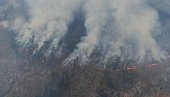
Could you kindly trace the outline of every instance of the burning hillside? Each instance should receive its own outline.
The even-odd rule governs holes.
[[[164,33],[162,29],[163,27],[160,15],[160,9],[166,12],[165,8],[162,8],[162,5],[157,5],[161,7],[157,8],[152,5],[159,1],[147,1],[135,0],[131,1],[127,0],[123,2],[119,0],[97,0],[74,0],[70,1],[66,0],[55,0],[51,1],[41,0],[28,0],[13,2],[8,0],[3,2],[5,6],[2,6],[2,13],[6,15],[1,15],[2,19],[1,24],[5,27],[13,31],[16,35],[16,44],[21,47],[28,49],[33,48],[30,53],[35,54],[35,55],[40,53],[44,56],[51,56],[52,54],[56,57],[65,57],[64,62],[66,64],[72,61],[76,60],[77,57],[81,58],[84,62],[92,59],[92,57],[96,57],[96,59],[99,59],[102,64],[107,64],[108,60],[113,60],[115,56],[120,56],[122,63],[130,60],[138,63],[142,63],[156,61],[160,61],[166,59],[166,53],[159,43],[157,37]]]
[[[169,90],[170,92],[169,80],[170,68],[169,64],[170,48],[169,38],[170,24],[170,0],[0,0],[0,97],[170,97]]]

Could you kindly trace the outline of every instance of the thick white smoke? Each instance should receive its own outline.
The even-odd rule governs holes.
[[[159,26],[158,15],[156,11],[148,5],[145,1],[137,0],[126,0],[122,1],[118,0],[88,0],[90,1],[86,1],[85,7],[86,13],[86,23],[87,35],[83,40],[78,46],[79,47],[77,51],[80,51],[81,55],[86,56],[90,56],[91,54],[94,50],[96,46],[97,45],[101,45],[105,48],[100,52],[105,52],[107,53],[103,53],[104,59],[104,61],[106,61],[110,58],[114,56],[121,56],[123,61],[124,59],[133,60],[138,60],[138,62],[142,62],[146,59],[150,60],[156,60],[160,61],[160,59],[164,57],[152,35],[157,32],[160,31]],[[112,23],[108,24],[110,19]],[[92,6],[96,6],[95,8]],[[98,42],[101,41],[100,43]],[[72,54],[71,57],[73,56]]]
[[[148,55],[152,60],[152,58],[155,60],[159,60],[163,57],[164,57],[162,53],[157,45],[155,40],[153,39],[153,35],[154,33],[158,33],[159,30],[160,32],[159,18],[157,12],[153,8],[149,6],[145,0],[126,0],[122,1],[118,0],[110,0],[110,2],[112,9],[114,9],[113,15],[114,20],[113,31],[118,36],[114,36],[115,34],[113,34],[113,38],[110,43],[110,49],[112,50],[108,50],[107,55],[106,53],[106,58],[111,57],[115,55],[121,56],[124,58],[129,58],[129,60],[135,59],[136,60],[139,62],[143,61]],[[123,48],[123,52],[122,54],[122,50]]]
[[[89,58],[91,54],[94,50],[99,42],[100,38],[100,36],[103,30],[107,23],[107,18],[109,17],[108,14],[107,6],[107,2],[103,0],[86,0],[86,2],[85,2],[83,7],[85,11],[85,18],[86,18],[85,22],[84,26],[85,25],[87,32],[86,31],[87,35],[88,36],[83,37],[83,38],[80,44],[76,45],[78,46],[78,50],[77,48],[64,62],[65,65],[66,63],[72,61],[70,60],[74,60],[78,57],[81,57],[83,61],[84,60],[88,60],[88,58]]]
[[[79,8],[82,1],[83,0],[71,0],[73,1],[65,0],[49,0],[51,1],[45,0],[27,0],[28,6],[29,4],[29,9],[28,9],[31,16],[28,22],[25,22],[21,24],[18,30],[17,28],[18,35],[17,40],[25,45],[25,44],[29,43],[32,38],[34,37],[34,40],[37,44],[39,50],[44,44],[44,42],[51,40],[52,40],[51,47],[56,47],[57,49],[59,41],[61,40],[67,31],[69,23],[73,21],[75,11]],[[18,23],[18,20],[15,21]]]
[[[79,11],[83,11],[85,15],[85,20],[86,36],[82,37],[82,38],[76,49],[72,52],[66,60],[66,62],[73,60],[77,57],[81,57],[88,60],[94,51],[96,50],[100,51],[102,57],[103,57],[102,61],[107,62],[108,59],[117,56],[121,57],[122,61],[127,60],[135,60],[139,62],[142,62],[150,60],[155,60],[159,61],[165,57],[159,46],[154,38],[154,36],[161,32],[161,26],[159,21],[159,17],[158,10],[162,10],[168,13],[167,6],[161,6],[169,4],[169,0],[164,0],[164,3],[159,4],[159,0],[154,1],[140,0],[122,0],[124,1],[116,0],[49,0],[25,0],[29,6],[24,9],[28,9],[28,17],[18,16],[10,22],[10,20],[1,22],[1,25],[7,26],[11,23],[11,27],[17,34],[17,41],[20,45],[25,46],[33,39],[38,46],[36,50],[38,51],[43,46],[46,41],[51,41],[50,46],[47,52],[51,52],[53,47],[57,48],[59,47],[59,43],[68,32],[69,24],[72,23],[75,18],[75,13]],[[158,6],[152,6],[156,4]]]

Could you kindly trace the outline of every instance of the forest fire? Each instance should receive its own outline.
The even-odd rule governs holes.
[[[146,66],[150,68],[153,67],[158,66],[158,64],[150,64]]]
[[[138,67],[137,66],[134,66],[130,67],[124,69],[126,70],[132,71],[138,69]]]
[[[132,71],[140,69],[140,67],[136,65],[134,65],[134,66],[123,69],[126,70]],[[157,64],[146,64],[148,65],[144,65],[144,67],[149,68],[153,68],[159,65]]]
[[[97,71],[102,71],[103,72],[108,71],[113,72],[126,71],[132,71],[130,72],[136,71],[143,67],[147,68],[147,69],[151,68],[155,68],[160,64],[155,64],[157,63],[153,64],[148,64],[141,67],[142,66],[136,65],[132,65],[128,67],[125,67],[121,69],[113,69],[107,70],[109,69],[105,70],[107,69],[97,69]]]

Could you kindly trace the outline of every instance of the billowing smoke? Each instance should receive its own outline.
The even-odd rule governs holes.
[[[116,0],[110,0],[106,1],[100,0],[97,1],[93,0],[89,0],[91,1],[86,1],[85,5],[86,15],[86,23],[87,35],[83,40],[78,46],[78,53],[80,52],[83,57],[86,56],[90,56],[95,49],[97,47],[101,47],[102,44],[103,49],[100,51],[103,52],[104,60],[105,61],[114,56],[121,56],[123,61],[124,60],[138,60],[138,62],[142,62],[145,60],[156,60],[160,61],[161,58],[164,58],[164,56],[160,50],[160,49],[153,37],[154,34],[159,33],[160,30],[159,19],[157,12],[144,1],[138,0],[129,1],[129,0],[122,1]],[[94,6],[97,5],[94,9],[93,5]],[[75,55],[71,55],[70,57],[74,56]]]
[[[116,53],[119,57],[120,56],[123,54],[123,58],[129,58],[129,60],[134,59],[140,61],[140,62],[144,60],[148,56],[154,58],[152,59],[160,60],[163,56],[153,37],[153,35],[159,32],[160,31],[159,26],[158,16],[157,12],[153,8],[148,5],[146,1],[142,0],[127,0],[123,1],[117,0],[113,0],[115,1],[111,1],[110,3],[113,9],[115,9],[115,11],[113,13],[114,20],[114,24],[112,32],[114,32],[113,37],[110,44],[110,49],[106,55],[109,55],[109,57],[114,56]],[[114,37],[115,34],[119,36]],[[114,39],[117,38],[116,40]],[[124,53],[121,52],[123,51]]]
[[[95,53],[99,53],[95,57],[100,59],[103,62],[107,62],[111,58],[118,56],[121,58],[121,61],[125,61],[132,60],[140,63],[150,61],[160,61],[166,58],[164,52],[158,43],[157,36],[161,36],[164,30],[162,24],[162,18],[160,12],[170,14],[168,6],[170,3],[168,0],[164,0],[161,4],[159,0],[152,1],[144,0],[122,0],[124,1],[116,0],[49,0],[17,0],[12,3],[11,0],[2,0],[3,5],[0,11],[1,23],[4,27],[14,30],[16,34],[16,42],[21,46],[28,46],[32,42],[37,45],[36,49],[33,53],[38,52],[48,41],[49,45],[43,54],[49,54],[56,48],[56,53],[60,52],[59,48],[63,42],[64,38],[69,33],[69,28],[70,24],[75,21],[77,16],[83,13],[84,17],[84,26],[86,29],[86,35],[81,37],[81,41],[78,42],[80,43],[72,44],[77,46],[74,51],[70,53],[64,62],[69,62],[76,59],[78,57],[84,60],[89,60]],[[9,19],[4,19],[5,15],[5,12],[11,13],[13,17],[7,18]],[[10,12],[9,9],[14,8],[17,10],[14,12]],[[72,35],[71,39],[77,38]],[[25,6],[21,5],[25,4]]]
[[[40,49],[44,44],[44,42],[52,40],[51,46],[49,49],[52,47],[56,47],[57,49],[59,41],[61,40],[67,31],[69,23],[72,22],[75,11],[79,8],[82,1],[80,0],[75,0],[71,1],[65,0],[54,0],[50,1],[44,0],[27,0],[28,6],[29,4],[29,9],[30,17],[28,21],[26,22],[22,22],[22,23],[17,31],[18,33],[17,41],[24,45],[29,44],[30,40],[34,37],[34,41],[37,43],[38,47],[37,49]],[[16,20],[16,23],[19,23],[17,22],[21,20]],[[22,19],[21,21],[23,21]]]

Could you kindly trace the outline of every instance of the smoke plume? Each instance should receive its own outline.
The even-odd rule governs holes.
[[[152,1],[150,0],[122,0],[124,1],[116,0],[49,0],[18,0],[11,2],[13,0],[3,0],[0,2],[2,6],[0,10],[1,25],[9,29],[13,29],[16,34],[16,42],[21,46],[28,46],[32,42],[37,45],[37,47],[34,52],[35,53],[39,51],[48,41],[49,46],[44,53],[50,54],[55,47],[56,53],[61,51],[57,50],[61,45],[64,38],[69,32],[68,27],[69,29],[70,24],[74,21],[77,14],[80,10],[84,14],[85,20],[84,26],[86,29],[86,35],[81,37],[80,43],[72,44],[78,46],[74,50],[65,60],[65,62],[69,62],[76,59],[77,57],[81,57],[84,60],[88,60],[92,57],[95,52],[99,53],[99,56],[96,56],[96,58],[101,58],[101,61],[106,62],[111,58],[118,56],[121,58],[121,61],[127,61],[132,60],[140,63],[148,61],[160,61],[166,58],[164,52],[156,38],[158,36],[162,36],[164,29],[162,22],[161,12],[168,14],[170,14],[168,3],[169,5],[170,3],[168,0],[163,0],[163,2],[159,0]],[[12,16],[14,17],[4,18],[7,16]],[[11,8],[16,11],[11,12]],[[5,17],[5,13],[9,13],[6,15]],[[74,39],[74,36],[71,38]],[[25,4],[25,6],[21,5]]]

